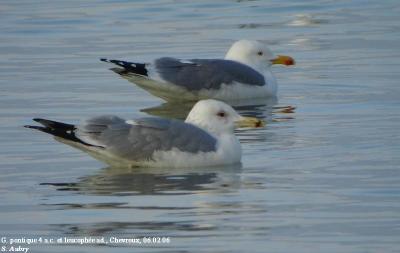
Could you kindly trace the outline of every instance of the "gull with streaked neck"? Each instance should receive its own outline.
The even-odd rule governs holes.
[[[210,99],[197,102],[192,109],[184,122],[177,120],[158,118],[143,118],[135,120],[125,120],[116,116],[102,116],[89,119],[83,125],[75,125],[43,119],[33,119],[43,126],[26,126],[52,135],[59,141],[84,151],[88,153],[97,159],[112,165],[123,166],[176,167],[192,167],[234,164],[241,161],[241,147],[237,138],[234,134],[234,129],[238,127],[261,127],[265,124],[259,119],[241,116],[230,106],[222,102]]]
[[[296,64],[294,59],[288,56],[280,55],[274,55],[270,50],[265,43],[259,41],[241,40],[234,43],[228,51],[224,59],[198,59],[182,60],[170,57],[165,57],[159,58],[149,63],[140,63],[117,60],[101,59],[103,61],[115,64],[117,68],[110,69],[123,77],[154,95],[169,101],[190,100],[194,101],[208,98],[212,98],[227,101],[253,98],[272,97],[277,95],[278,88],[276,80],[271,71],[272,64],[282,64],[287,66]]]

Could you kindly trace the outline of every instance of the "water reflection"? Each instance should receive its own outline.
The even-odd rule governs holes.
[[[315,17],[315,15],[307,14],[296,14],[292,20],[286,25],[291,26],[295,26],[302,27],[311,26],[315,26],[328,23],[328,20]]]
[[[276,106],[277,102],[277,98],[270,98],[268,99],[260,99],[240,100],[228,101],[227,103],[229,104],[237,111],[242,115],[255,117],[263,119],[268,119],[277,110]],[[172,118],[184,120],[191,109],[196,102],[191,101],[186,102],[181,102],[177,103],[171,102],[167,102],[157,106],[143,109],[141,111],[153,116],[163,117],[168,118]]]
[[[184,231],[188,232],[193,231],[206,231],[215,230],[217,227],[210,225],[198,225],[186,222],[165,222],[149,221],[147,222],[106,222],[92,223],[70,224],[57,224],[53,225],[55,230],[60,232],[65,235],[82,236],[88,235],[95,236],[103,236],[107,235],[115,236],[115,234],[121,234],[149,236],[149,231],[152,236],[155,231],[161,233],[165,236],[165,233],[173,231],[176,233],[178,231]],[[130,247],[122,244],[117,247]],[[162,246],[166,248],[166,245]]]
[[[220,228],[218,216],[237,214],[247,214],[255,215],[266,212],[265,207],[257,203],[245,204],[242,199],[218,199],[223,194],[237,193],[242,187],[242,164],[231,165],[232,166],[200,168],[129,168],[107,167],[90,176],[86,176],[73,183],[44,183],[40,185],[55,187],[57,191],[71,191],[78,194],[77,198],[58,199],[54,203],[51,199],[42,204],[46,209],[55,211],[80,210],[83,214],[92,213],[91,219],[84,222],[69,221],[51,225],[53,230],[65,235],[84,236],[82,235],[101,236],[124,234],[146,235],[158,233],[164,235],[172,233],[176,235],[180,231],[190,232],[203,231],[212,231]],[[192,195],[199,195],[198,201],[193,201]],[[249,184],[245,180],[243,184]]]
[[[201,168],[140,168],[108,167],[101,170],[97,173],[93,175],[83,177],[76,182],[68,183],[43,183],[40,185],[50,185],[55,187],[59,191],[75,191],[83,194],[102,195],[124,196],[131,195],[171,195],[192,194],[198,191],[207,191],[209,190],[222,191],[237,189],[239,184],[239,174],[241,170],[241,164],[237,164],[229,166]]]
[[[144,112],[152,116],[167,118],[179,119],[184,120],[195,103],[196,102],[189,101],[187,102],[178,102],[180,103],[167,102],[157,106],[141,109],[141,112]]]

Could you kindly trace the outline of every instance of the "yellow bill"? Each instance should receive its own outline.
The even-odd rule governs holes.
[[[253,117],[239,117],[241,118],[234,123],[236,123],[236,127],[241,128],[249,127],[254,128],[263,127],[265,126],[265,122],[263,120]]]
[[[283,55],[278,55],[276,58],[271,60],[272,64],[282,64],[287,66],[291,65],[295,65],[295,61],[292,57]]]

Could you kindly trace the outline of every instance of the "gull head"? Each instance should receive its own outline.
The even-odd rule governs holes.
[[[196,103],[193,107],[186,119],[185,122],[195,125],[215,135],[229,134],[233,134],[235,128],[242,127],[263,127],[265,123],[261,120],[256,118],[250,117],[244,117],[240,115],[229,105],[223,102],[211,99],[203,100]]]
[[[266,69],[268,69],[271,65],[275,64],[294,65],[295,63],[294,59],[289,56],[281,55],[274,55],[271,51],[266,44],[259,41],[243,40],[239,40],[233,44],[227,53],[225,57],[226,60],[231,60],[239,62],[247,65],[260,72],[262,72]]]

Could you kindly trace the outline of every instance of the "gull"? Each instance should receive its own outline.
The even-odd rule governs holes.
[[[135,120],[125,120],[117,116],[109,115],[91,118],[81,125],[76,125],[38,118],[32,119],[43,126],[28,125],[24,127],[35,129],[53,135],[59,141],[84,151],[99,160],[115,166],[124,166],[133,167],[137,166],[152,167],[191,167],[225,165],[239,163],[241,159],[241,146],[237,138],[234,134],[234,129],[238,127],[262,127],[264,122],[256,118],[240,116],[232,107],[220,101],[210,99],[197,102],[189,113],[185,121],[152,117],[142,118]]]
[[[108,62],[116,65],[119,67],[110,69],[133,83],[146,90],[150,93],[167,101],[177,101],[188,100],[195,101],[210,98],[226,101],[255,98],[273,97],[277,95],[277,82],[270,69],[273,64],[294,65],[295,63],[294,59],[288,56],[280,55],[275,56],[269,49],[266,44],[259,41],[241,40],[234,43],[228,51],[224,59],[197,59],[185,60],[169,57],[158,58],[149,63],[140,63],[117,60],[113,60],[102,58],[101,61]]]

